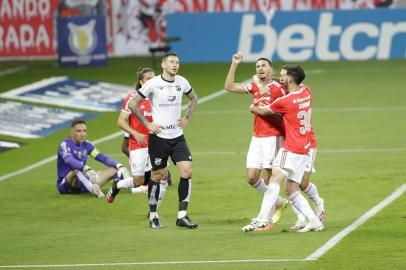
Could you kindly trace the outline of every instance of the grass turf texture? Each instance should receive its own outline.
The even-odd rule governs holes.
[[[390,194],[405,182],[406,147],[404,119],[406,115],[405,61],[383,61],[379,62],[367,62],[301,63],[308,75],[305,82],[313,88],[313,122],[318,141],[317,173],[312,176],[326,202],[327,215],[326,230],[321,233],[298,234],[287,230],[295,219],[289,208],[273,231],[245,234],[239,231],[258,211],[262,196],[245,183],[245,156],[251,136],[252,117],[248,111],[251,96],[227,94],[200,105],[185,132],[194,159],[193,188],[189,213],[193,221],[199,223],[199,229],[192,231],[179,230],[175,225],[177,206],[177,171],[171,166],[176,185],[169,188],[160,210],[164,230],[158,231],[148,230],[146,195],[134,196],[123,190],[112,205],[88,195],[60,196],[55,188],[56,176],[55,161],[33,170],[0,182],[0,265],[73,264],[260,259],[304,259],[328,240]],[[196,264],[136,265],[103,266],[103,269],[220,269],[252,269],[257,267],[275,269],[405,269],[406,223],[405,211],[406,200],[404,195],[347,237],[317,261]],[[33,62],[0,62],[0,71],[22,65],[28,68],[17,73],[0,77],[1,92],[52,76],[66,75],[76,79],[95,80],[132,85],[137,67],[153,65],[150,58],[127,58],[123,59],[111,59],[108,68],[57,69],[55,61]],[[0,175],[7,174],[55,154],[60,140],[69,134],[69,128],[42,139],[17,139],[28,143],[19,149],[0,154]],[[201,98],[222,88],[229,64],[220,64],[186,64],[181,66],[181,74],[187,78]],[[97,119],[88,123],[88,139],[94,140],[117,132],[116,121],[118,113],[101,113]],[[121,137],[97,145],[101,151],[126,164],[126,159],[120,152]],[[255,72],[253,63],[240,65],[235,81],[243,81]],[[100,269],[100,266],[88,266],[84,269]],[[102,167],[91,160],[90,164],[97,168]],[[334,151],[360,149],[365,151]],[[81,269],[85,267],[76,266],[68,269]],[[1,135],[0,139],[15,139]],[[107,191],[110,183],[102,188]]]

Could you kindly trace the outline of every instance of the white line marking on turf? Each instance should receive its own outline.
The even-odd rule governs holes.
[[[393,193],[378,204],[368,211],[354,222],[350,225],[341,231],[328,241],[321,247],[314,252],[305,259],[309,260],[316,260],[322,256],[331,249],[339,243],[342,239],[362,225],[367,221],[378,213],[384,208],[401,196],[406,190],[406,183],[405,183],[393,192]]]
[[[66,264],[44,265],[6,265],[0,266],[0,268],[45,268],[78,267],[83,267],[106,266],[117,266],[140,265],[166,265],[189,264],[217,264],[240,263],[250,263],[273,262],[304,262],[308,259],[242,259],[240,260],[211,260],[203,261],[205,260],[193,261],[184,261],[150,262],[140,262],[118,263],[105,263],[83,264]]]
[[[2,71],[0,71],[0,77],[3,76],[15,73],[26,69],[28,67],[26,66],[18,66],[20,67],[12,68]]]
[[[57,156],[55,155],[35,163],[29,166],[11,173],[1,176],[0,177],[0,182],[2,181],[21,174],[32,170],[42,166],[57,159]],[[221,96],[228,92],[225,91],[227,90],[222,89],[207,96],[203,97],[197,101],[199,104],[204,103]],[[122,136],[123,132],[119,130],[119,132],[114,133],[105,137],[93,141],[94,144],[98,144],[103,142],[108,141],[117,137]],[[183,107],[182,105],[182,110],[186,109],[188,105],[184,105]]]

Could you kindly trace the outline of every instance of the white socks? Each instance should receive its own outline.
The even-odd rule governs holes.
[[[319,197],[317,186],[315,184],[311,183],[310,183],[307,188],[304,192],[311,198],[316,205],[318,204],[320,200],[320,195]]]
[[[91,194],[93,189],[92,186],[93,188],[93,183],[80,171],[78,171],[77,175],[76,173],[77,178],[85,187]]]
[[[268,186],[266,191],[264,195],[260,211],[257,217],[257,219],[258,219],[265,222],[270,222],[273,212],[272,210],[275,205],[278,198],[279,197],[280,187],[279,183],[271,182]]]
[[[180,219],[186,216],[187,215],[187,211],[185,210],[180,210],[182,211],[178,211],[178,217],[176,218]]]
[[[160,181],[160,191],[158,201],[158,206],[159,206],[163,199],[165,195],[167,187],[168,187],[168,183],[167,180],[164,180]]]
[[[259,178],[257,182],[253,185],[251,186],[260,192],[262,193],[266,192],[267,188],[266,184],[265,183],[263,178]]]
[[[118,189],[125,189],[134,188],[133,179],[132,177],[128,177],[122,180],[118,181],[117,186]]]
[[[289,195],[289,198],[292,202],[294,207],[307,218],[308,221],[313,223],[318,221],[318,219],[315,215],[308,202],[300,192],[301,191],[297,191]]]

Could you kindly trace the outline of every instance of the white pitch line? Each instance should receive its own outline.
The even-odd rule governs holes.
[[[140,265],[167,265],[190,264],[221,264],[244,263],[250,263],[273,262],[302,262],[309,261],[306,259],[243,259],[239,260],[211,260],[181,261],[145,262],[140,262],[118,263],[105,263],[83,264],[65,264],[43,265],[6,265],[0,266],[0,268],[51,268],[74,267],[83,267],[106,266],[117,266]]]
[[[56,160],[57,156],[55,155],[42,160],[24,168],[2,176],[0,176],[0,182],[15,176],[19,175],[37,168],[55,160]],[[198,100],[199,105],[200,104],[204,103],[221,96],[228,92],[223,89],[222,89]],[[103,137],[92,142],[95,144],[98,144],[103,142],[108,141],[117,137],[122,136],[123,132],[119,130],[119,132],[114,133],[105,137]],[[182,110],[186,109],[188,105],[184,105],[183,107],[182,105]]]
[[[328,241],[321,247],[314,252],[305,259],[310,260],[316,260],[322,256],[335,246],[344,238],[349,234],[358,228],[371,218],[373,217],[383,209],[405,193],[406,189],[406,183],[397,189],[390,195],[363,215],[350,225],[341,231]]]
[[[28,67],[26,66],[22,66],[14,68],[13,68],[2,71],[0,71],[0,77],[3,76],[11,74],[18,72],[22,70],[24,70]]]

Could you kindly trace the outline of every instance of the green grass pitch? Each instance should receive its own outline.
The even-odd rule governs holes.
[[[201,269],[343,269],[406,269],[406,198],[404,194],[349,235],[316,261],[302,261],[346,227],[405,183],[406,163],[406,61],[345,62],[307,62],[301,64],[307,72],[305,83],[313,88],[313,123],[318,140],[317,172],[312,176],[326,202],[327,217],[324,232],[300,234],[287,230],[296,219],[289,208],[273,231],[244,234],[239,230],[258,212],[262,196],[245,182],[245,156],[251,136],[252,115],[248,112],[251,96],[226,94],[199,105],[185,133],[193,155],[193,188],[189,214],[200,225],[196,231],[179,230],[175,226],[177,207],[177,171],[172,167],[175,185],[169,188],[160,209],[164,230],[150,231],[146,217],[148,207],[145,195],[133,195],[123,190],[113,204],[89,195],[62,196],[57,193],[55,161],[0,182],[0,269],[15,265],[38,269]],[[51,76],[66,75],[76,79],[95,80],[132,85],[137,67],[154,65],[150,58],[128,58],[124,59],[111,59],[108,67],[94,68],[58,69],[55,61],[27,62],[0,62],[0,71],[26,65],[24,70],[0,77],[0,93]],[[0,138],[26,142],[22,148],[0,154],[0,176],[14,172],[56,154],[59,141],[69,134],[69,128],[42,139],[20,139],[4,136]],[[188,79],[200,98],[222,89],[229,66],[228,62],[213,64],[182,64],[180,73]],[[117,113],[100,113],[98,118],[88,123],[88,138],[93,141],[119,131],[116,125]],[[121,136],[96,145],[102,151],[127,165],[126,158],[120,152]],[[251,77],[255,70],[253,63],[244,63],[238,68],[236,80],[241,81]],[[186,262],[181,264],[132,265],[143,262],[180,262]],[[277,73],[282,63],[275,63]],[[243,262],[229,262],[234,260],[255,260]],[[109,182],[102,190],[106,191],[110,186]],[[91,162],[97,168],[101,168],[97,163]]]

